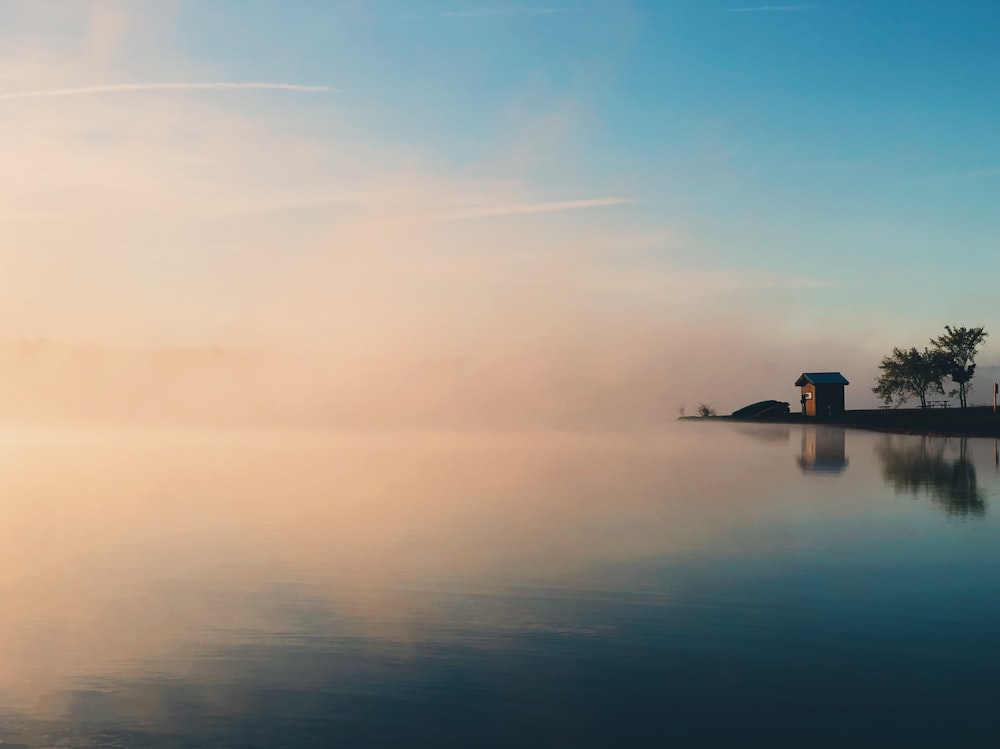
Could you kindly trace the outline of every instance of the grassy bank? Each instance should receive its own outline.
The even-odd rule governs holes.
[[[743,423],[770,423],[793,424],[817,423],[888,432],[913,434],[1000,437],[1000,414],[995,414],[992,407],[971,407],[964,409],[953,408],[943,409],[885,409],[851,410],[839,417],[821,421],[805,419],[798,413],[766,420],[740,419],[726,416],[713,418],[720,421],[737,421]]]

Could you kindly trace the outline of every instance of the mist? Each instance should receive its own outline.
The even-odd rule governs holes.
[[[760,399],[796,400],[793,382],[803,370],[841,370],[861,385],[848,394],[851,406],[875,402],[867,391],[880,356],[868,347],[802,334],[790,324],[810,287],[787,277],[756,278],[692,265],[698,240],[666,232],[645,235],[630,228],[617,207],[520,215],[533,198],[510,186],[491,187],[476,201],[499,215],[441,220],[436,207],[460,205],[457,184],[429,197],[441,177],[411,174],[375,191],[374,203],[333,217],[323,204],[285,213],[249,212],[222,224],[246,243],[239,251],[208,246],[195,234],[157,252],[139,249],[113,254],[99,275],[90,264],[101,254],[75,242],[43,242],[33,271],[76,264],[83,275],[37,279],[46,294],[25,299],[22,287],[8,289],[22,303],[6,323],[8,343],[0,347],[0,413],[14,421],[392,428],[649,428],[709,402],[723,413]],[[106,219],[110,225],[140,221],[127,204]],[[50,229],[47,223],[24,232],[26,242]]]
[[[699,402],[711,403],[723,413],[761,398],[795,399],[791,381],[804,367],[784,352],[728,346],[726,357],[674,336],[674,329],[650,327],[606,330],[585,340],[557,339],[547,346],[491,350],[488,345],[449,355],[433,347],[404,356],[340,357],[330,353],[229,349],[121,350],[38,341],[10,344],[0,348],[0,364],[4,372],[0,405],[6,421],[16,423],[262,427],[528,429],[649,429],[676,419],[683,407],[690,415]]]
[[[588,175],[580,145],[581,105],[573,98],[510,103],[491,139],[463,161],[446,160],[432,148],[371,140],[333,82],[304,90],[243,90],[237,83],[94,86],[127,73],[126,58],[145,46],[161,55],[162,79],[190,79],[169,48],[171,15],[125,4],[52,4],[43,16],[29,3],[9,7],[26,31],[0,60],[0,82],[13,92],[3,100],[0,155],[13,178],[0,185],[0,416],[10,422],[494,428],[648,428],[708,402],[722,413],[767,398],[796,401],[792,383],[802,370],[841,370],[851,379],[848,407],[875,404],[869,390],[880,356],[917,325],[887,319],[877,336],[864,316],[841,311],[830,325],[834,284],[771,263],[767,272],[725,263],[727,251],[700,234],[702,219],[678,207],[653,210],[643,196],[650,186],[627,172]],[[42,33],[54,16],[73,34]]]

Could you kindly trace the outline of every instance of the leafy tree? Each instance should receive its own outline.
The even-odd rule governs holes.
[[[712,417],[717,415],[716,409],[712,406],[707,404],[702,403],[698,405],[697,411],[698,415],[703,418]]]
[[[945,326],[945,334],[930,340],[935,350],[943,359],[945,373],[959,388],[951,393],[959,396],[961,408],[967,407],[967,397],[972,388],[971,382],[976,368],[975,357],[988,334],[982,326],[971,328]]]
[[[918,397],[922,408],[926,408],[928,395],[932,393],[945,394],[942,381],[946,373],[945,368],[947,361],[939,351],[925,349],[922,353],[914,347],[909,350],[894,348],[892,355],[884,358],[879,366],[882,373],[871,390],[887,404],[903,405],[912,395]]]

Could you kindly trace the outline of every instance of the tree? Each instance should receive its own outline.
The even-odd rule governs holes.
[[[935,350],[944,360],[944,372],[959,388],[951,393],[959,396],[961,408],[967,407],[967,397],[972,388],[971,382],[976,368],[975,357],[988,334],[982,326],[973,328],[945,326],[945,334],[930,340]]]
[[[717,415],[716,409],[712,406],[707,404],[702,403],[698,405],[697,411],[698,415],[703,418],[712,417]]]
[[[933,393],[945,394],[942,381],[946,373],[945,368],[947,361],[939,351],[925,349],[922,353],[914,347],[909,350],[894,348],[892,355],[884,358],[879,366],[882,373],[877,380],[873,392],[889,405],[895,400],[897,406],[903,404],[912,396],[918,396],[922,408],[926,408],[928,394]]]

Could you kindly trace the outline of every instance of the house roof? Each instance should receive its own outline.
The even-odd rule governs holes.
[[[800,387],[806,384],[821,385],[849,385],[849,381],[839,372],[817,372],[813,373],[803,373],[794,384]]]

